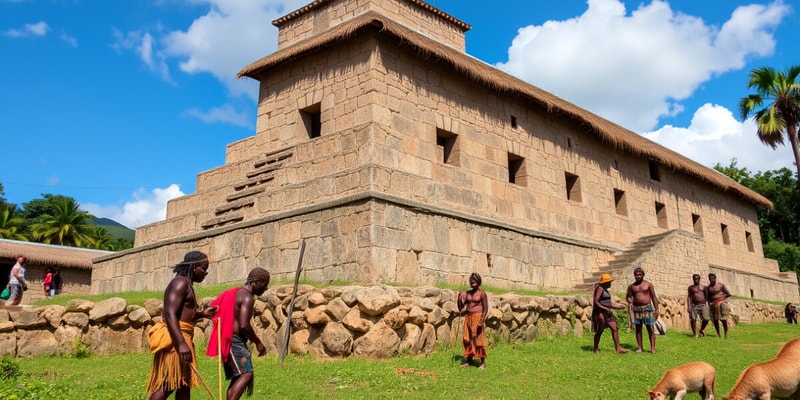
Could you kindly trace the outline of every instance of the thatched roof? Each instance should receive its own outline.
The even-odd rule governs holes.
[[[50,266],[61,268],[92,269],[92,259],[113,253],[113,252],[38,243],[4,239],[0,239],[0,259],[15,259],[20,256],[25,256],[28,260],[28,264],[32,264]]]
[[[456,25],[465,31],[472,29],[470,25],[421,0],[406,0],[406,1],[442,18],[451,23]],[[308,13],[322,7],[333,0],[316,0],[311,3],[296,10],[272,22],[274,26],[279,27],[285,23],[300,16]]]
[[[380,13],[369,11],[332,28],[327,31],[299,42],[260,59],[247,66],[238,73],[238,77],[246,76],[258,80],[272,69],[287,62],[369,31],[378,32],[397,41],[399,46],[406,46],[431,59],[436,59],[449,65],[457,72],[469,79],[504,94],[517,96],[550,113],[585,127],[587,134],[593,135],[609,145],[611,149],[658,162],[664,167],[700,180],[713,186],[722,191],[741,198],[756,205],[772,209],[772,202],[764,196],[741,185],[717,171],[702,165],[616,124],[497,69],[471,56],[432,39],[391,20]]]

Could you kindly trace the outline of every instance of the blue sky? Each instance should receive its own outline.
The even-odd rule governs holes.
[[[270,22],[306,4],[311,0],[157,0],[151,1],[29,0],[0,0],[0,52],[5,55],[0,67],[0,127],[4,152],[0,160],[0,179],[9,202],[21,204],[47,193],[70,195],[95,216],[112,218],[132,228],[165,218],[166,200],[195,191],[196,173],[224,164],[225,145],[254,134],[257,82],[234,77],[243,66],[276,50],[277,30]],[[502,0],[491,2],[472,0],[430,0],[430,4],[473,26],[467,34],[467,53],[624,126],[709,167],[736,158],[739,166],[755,172],[794,167],[789,147],[773,150],[757,142],[753,123],[738,120],[737,100],[747,94],[747,73],[755,67],[770,66],[782,69],[799,63],[800,4],[788,1],[692,0],[654,1],[591,0]]]

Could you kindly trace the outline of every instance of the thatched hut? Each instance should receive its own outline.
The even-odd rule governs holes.
[[[59,270],[63,281],[62,293],[89,293],[91,285],[92,259],[97,257],[111,254],[112,252],[64,246],[0,239],[0,287],[5,287],[8,281],[10,271],[19,256],[24,256],[28,259],[26,277],[29,282],[29,289],[23,298],[24,304],[43,298],[42,281],[48,267]]]

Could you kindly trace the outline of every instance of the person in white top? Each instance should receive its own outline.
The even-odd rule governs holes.
[[[26,269],[25,266],[27,262],[27,258],[23,256],[19,256],[17,259],[17,263],[12,267],[9,277],[9,281],[8,285],[10,290],[10,296],[5,305],[19,305],[23,296],[23,291],[27,290],[27,282],[25,279],[25,273]]]

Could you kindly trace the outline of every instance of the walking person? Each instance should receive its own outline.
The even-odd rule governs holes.
[[[699,336],[705,336],[705,331],[710,319],[710,313],[707,304],[706,290],[707,290],[705,285],[700,284],[701,276],[697,273],[692,276],[693,280],[693,284],[687,287],[687,311],[689,315],[690,324],[693,336],[695,339]],[[697,318],[701,318],[701,326],[698,333],[696,325]]]
[[[198,386],[198,378],[195,373],[195,353],[193,341],[195,322],[202,318],[212,318],[216,311],[216,307],[209,307],[204,310],[200,310],[194,290],[193,284],[204,280],[208,273],[209,259],[203,252],[191,251],[185,254],[184,260],[173,268],[176,275],[167,286],[164,295],[162,319],[148,331],[149,342],[154,358],[146,390],[151,395],[149,400],[164,400],[176,391],[176,400],[189,400],[191,396],[191,388]]]
[[[658,316],[658,302],[653,285],[649,282],[643,279],[645,274],[641,267],[634,268],[634,283],[630,284],[627,289],[626,298],[632,317],[632,322],[635,328],[638,349],[637,347],[636,353],[641,353],[643,350],[643,338],[642,327],[646,325],[650,343],[650,352],[656,354],[656,338],[654,328],[654,323]]]
[[[473,366],[473,358],[480,358],[479,369],[483,370],[487,367],[485,360],[487,356],[486,348],[487,346],[487,341],[485,333],[485,322],[488,312],[488,299],[486,293],[480,289],[482,279],[480,275],[476,273],[472,273],[469,278],[470,290],[465,292],[459,292],[458,299],[458,306],[460,314],[465,316],[463,331],[464,361],[462,366]]]
[[[270,273],[262,267],[255,267],[249,274],[243,286],[227,290],[218,296],[210,305],[217,307],[217,312],[209,343],[206,352],[208,356],[219,356],[219,348],[221,350],[226,379],[231,381],[226,393],[226,400],[239,400],[246,389],[248,397],[252,395],[253,391],[254,376],[251,355],[247,344],[248,340],[255,345],[259,356],[265,356],[266,348],[254,331],[251,322],[256,296],[261,296],[266,290],[270,281]]]
[[[730,313],[730,308],[727,302],[727,300],[731,295],[725,285],[717,281],[717,277],[713,272],[708,275],[709,281],[709,285],[707,288],[707,293],[708,303],[710,307],[712,320],[717,336],[720,337],[719,325],[721,321],[724,331],[724,338],[728,339],[728,326],[727,319]]]
[[[612,337],[615,347],[615,351],[621,354],[629,351],[621,347],[620,342],[617,322],[613,314],[613,309],[624,309],[626,306],[614,306],[612,302],[612,296],[608,290],[614,278],[608,274],[603,274],[594,289],[591,328],[594,333],[594,353],[599,353],[599,344],[601,336],[606,327],[610,329],[612,333]]]
[[[19,256],[16,263],[15,263],[10,272],[8,286],[10,290],[10,295],[5,304],[11,306],[19,305],[21,303],[23,296],[23,292],[29,288],[25,277],[27,261],[27,258],[23,256]]]

